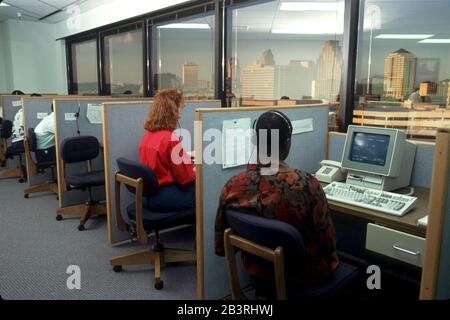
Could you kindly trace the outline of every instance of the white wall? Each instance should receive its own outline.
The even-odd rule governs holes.
[[[11,91],[10,89],[12,85],[11,57],[10,52],[10,44],[8,26],[6,22],[0,22],[0,93],[7,93]]]
[[[6,79],[3,91],[10,92],[17,89],[27,93],[37,92],[40,93],[66,93],[65,66],[65,55],[62,55],[63,41],[55,41],[55,26],[50,24],[34,22],[14,20],[7,20],[2,23],[3,38],[6,46],[2,46],[3,50],[3,57]]]

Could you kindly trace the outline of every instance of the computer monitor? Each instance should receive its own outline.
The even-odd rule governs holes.
[[[342,167],[350,171],[346,182],[366,179],[359,184],[363,185],[380,184],[379,188],[384,190],[391,189],[400,185],[408,185],[409,183],[414,159],[415,149],[415,144],[406,140],[406,134],[401,130],[389,128],[355,126],[351,125],[348,129],[342,160]],[[384,177],[390,179],[383,179],[379,177]]]

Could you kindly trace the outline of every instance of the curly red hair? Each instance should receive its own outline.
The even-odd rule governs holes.
[[[158,91],[154,97],[154,100],[144,124],[144,128],[149,131],[168,130],[175,131],[179,119],[181,110],[184,106],[184,100],[182,90],[174,88],[172,89],[163,89]]]

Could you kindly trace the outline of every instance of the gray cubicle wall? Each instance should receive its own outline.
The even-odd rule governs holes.
[[[430,188],[434,155],[434,143],[423,142],[417,141],[416,143],[417,147],[414,162],[413,170],[411,178],[411,185],[421,187]],[[340,134],[330,133],[329,138],[329,160],[341,161],[346,138],[346,134]]]
[[[116,160],[121,157],[132,160],[139,161],[139,145],[140,139],[143,133],[143,124],[149,110],[149,103],[129,103],[125,104],[119,103],[103,103],[103,130],[104,152],[106,177],[107,195],[108,223],[108,237],[111,244],[119,242],[130,238],[129,232],[122,232],[116,228],[115,203],[115,189],[114,176],[118,168]],[[126,207],[132,200],[132,196],[122,185],[121,194],[121,209],[124,219],[127,219],[126,211]]]
[[[326,158],[328,123],[328,105],[318,105],[316,106],[303,106],[282,108],[278,107],[258,108],[232,108],[221,111],[210,112],[206,110],[196,111],[201,113],[202,121],[202,134],[209,129],[217,129],[222,130],[222,121],[243,118],[251,118],[251,123],[264,112],[270,109],[276,109],[282,111],[292,120],[313,119],[313,131],[293,135],[291,143],[291,150],[286,162],[292,167],[314,173],[319,167],[319,162]],[[196,183],[200,183],[202,191],[202,203],[197,203],[197,209],[201,207],[203,229],[200,231],[197,224],[197,232],[201,232],[203,237],[203,243],[197,243],[197,248],[203,247],[203,277],[204,299],[216,299],[224,297],[230,293],[225,258],[216,256],[214,249],[214,229],[215,219],[219,197],[222,188],[231,177],[245,170],[245,166],[223,169],[222,164],[203,164],[201,171],[201,181],[199,177]],[[241,285],[245,285],[245,278],[241,278]]]
[[[23,103],[24,121],[25,135],[28,135],[28,128],[36,128],[36,127],[44,117],[51,113],[51,106],[53,102],[53,98],[42,98],[29,97],[21,99]],[[31,176],[28,171],[28,185],[31,186],[50,180],[52,177],[51,170],[49,169],[44,172],[46,173],[41,173],[36,176]],[[56,169],[55,171],[55,179],[56,177]],[[32,157],[34,156],[32,153]]]
[[[103,139],[102,132],[102,124],[91,124],[87,118],[87,108],[88,104],[101,105],[104,101],[109,101],[112,99],[96,98],[66,98],[64,99],[55,99],[54,102],[56,130],[56,145],[58,169],[58,179],[60,182],[62,178],[61,173],[61,145],[65,138],[78,136],[77,121],[79,130],[79,135],[88,135],[96,137],[101,144]],[[87,191],[79,190],[74,190],[66,191],[62,190],[62,184],[59,182],[59,206],[60,208],[72,205],[83,203],[87,200]],[[67,164],[65,168],[66,174],[73,174],[82,173],[87,171],[87,165],[84,161],[83,163]],[[96,187],[92,189],[93,200],[105,200],[105,187]],[[93,162],[93,170],[103,170],[103,154],[100,150],[99,156]],[[72,120],[66,120],[66,116],[70,119],[72,115],[79,112],[78,121]]]
[[[132,160],[139,161],[139,143],[143,133],[143,124],[149,110],[149,103],[136,102],[122,103],[108,102],[103,104],[103,139],[105,148],[104,151],[106,176],[108,189],[107,190],[109,241],[113,244],[129,238],[129,233],[118,230],[116,226],[114,188],[114,174],[118,169],[116,160],[120,157],[124,157]],[[213,108],[220,107],[220,101],[187,101],[180,119],[180,127],[189,131],[192,141],[194,136],[194,128],[195,110],[198,108]],[[126,205],[132,201],[132,196],[124,187],[121,193],[122,214],[125,220],[127,217],[125,209]],[[193,142],[190,143],[193,149]]]
[[[27,95],[1,95],[2,103],[3,115],[3,119],[9,120],[14,122],[14,118],[17,112],[22,105],[22,97],[30,97]],[[7,159],[7,168],[15,168],[19,166],[19,160],[17,156],[12,159]],[[22,159],[22,164],[25,165],[25,158]],[[9,138],[8,145],[11,145],[11,140]]]
[[[191,133],[192,143],[190,146],[186,143],[186,140],[182,140],[183,146],[186,150],[193,150],[194,147],[193,142],[193,137],[195,117],[195,109],[202,108],[220,108],[222,103],[218,100],[204,101],[186,101],[186,107],[182,110],[181,117],[179,122],[179,126],[184,129]]]

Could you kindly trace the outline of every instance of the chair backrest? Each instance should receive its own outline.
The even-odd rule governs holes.
[[[116,160],[121,174],[133,179],[143,178],[143,195],[148,196],[152,195],[158,192],[158,182],[155,174],[153,170],[149,167],[136,161],[131,160],[124,158],[119,158]],[[127,188],[130,192],[135,193],[135,189],[127,185]]]
[[[8,120],[3,120],[0,128],[0,138],[3,139],[8,139],[11,137],[12,133],[12,129],[13,125],[12,121]]]
[[[27,137],[30,151],[33,152],[35,152],[37,148],[37,140],[36,135],[34,131],[34,128],[28,128],[28,133]]]
[[[299,231],[293,226],[287,223],[278,220],[265,218],[253,215],[252,214],[231,209],[225,211],[227,221],[234,234],[251,241],[267,247],[273,249],[279,246],[283,248],[284,256],[286,261],[285,265],[289,267],[300,264],[303,260],[306,254],[303,239]]]
[[[99,155],[99,142],[96,137],[92,136],[77,136],[64,139],[61,145],[61,156],[65,163],[73,163],[86,161],[91,160],[95,158]]]

